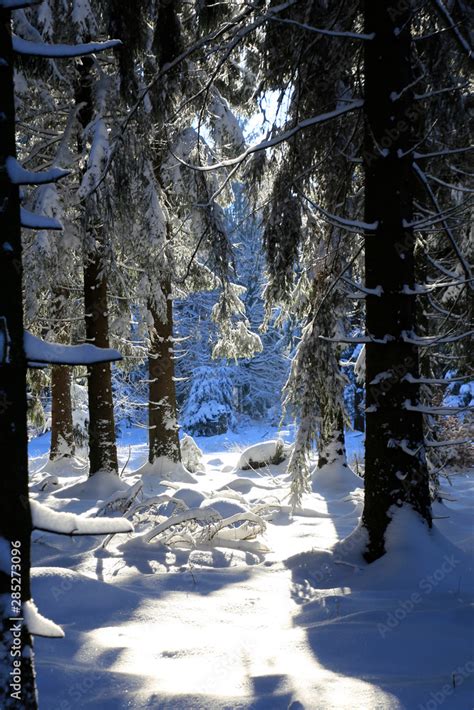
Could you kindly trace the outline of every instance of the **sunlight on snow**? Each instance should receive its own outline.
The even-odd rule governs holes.
[[[109,671],[134,675],[142,677],[143,699],[158,694],[214,698],[216,702],[232,698],[251,699],[264,684],[275,683],[275,692],[288,694],[302,702],[306,708],[328,707],[347,708],[362,707],[375,710],[383,702],[386,709],[399,707],[397,702],[371,684],[331,672],[317,662],[309,646],[304,629],[293,624],[293,617],[299,606],[288,596],[289,573],[279,567],[270,577],[257,569],[243,582],[209,594],[173,593],[142,606],[131,623],[99,629],[88,634],[88,642],[83,647],[80,659],[93,663],[95,657],[113,649],[121,651]],[[147,630],[145,639],[143,634],[144,624]]]

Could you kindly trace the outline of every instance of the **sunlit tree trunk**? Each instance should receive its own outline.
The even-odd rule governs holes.
[[[102,470],[114,472],[118,472],[112,387],[111,367],[109,363],[88,366],[89,441],[89,451],[90,475]],[[84,300],[86,340],[99,347],[109,348],[107,280],[105,269],[104,240],[103,230],[100,226],[90,225],[86,215],[84,258]],[[83,133],[92,120],[93,114],[92,69],[95,61],[89,57],[83,57],[78,64],[79,81],[76,90],[76,104],[79,108],[78,117],[82,132],[78,142],[79,153],[83,150]]]
[[[164,456],[176,462],[180,460],[180,448],[178,435],[176,393],[174,376],[175,372],[173,352],[173,305],[171,297],[171,287],[169,283],[164,287],[164,294],[166,298],[166,320],[160,317],[154,308],[150,306],[153,322],[153,331],[150,338],[149,363],[149,460],[152,464],[155,459]]]
[[[51,368],[51,395],[52,399],[51,412],[51,444],[49,457],[51,461],[73,456],[75,452],[71,390],[72,378],[72,372],[71,367],[56,365]],[[69,343],[67,326],[60,327],[65,314],[64,304],[68,294],[57,288],[53,294],[53,312],[55,327],[55,342]]]

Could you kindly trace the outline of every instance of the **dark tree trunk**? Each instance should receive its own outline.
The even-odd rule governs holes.
[[[73,427],[71,392],[71,383],[72,379],[71,368],[67,366],[57,366],[52,366],[51,379],[51,391],[52,399],[51,422],[51,444],[49,457],[51,461],[74,456],[75,450]]]
[[[167,305],[166,322],[161,319],[153,306],[149,306],[152,315],[154,327],[151,337],[149,356],[149,458],[150,464],[159,457],[166,457],[176,462],[181,460],[178,434],[176,394],[174,375],[175,371],[173,352],[174,348],[173,337],[173,307],[171,295],[171,286],[168,282],[163,289]]]
[[[0,706],[6,710],[20,707],[33,710],[37,707],[33,655],[27,653],[27,647],[31,647],[32,641],[25,627],[21,622],[21,608],[17,605],[19,596],[22,602],[30,600],[30,543],[32,524],[28,493],[26,370],[27,368],[23,342],[22,278],[20,212],[18,187],[11,184],[6,173],[5,161],[7,157],[16,155],[13,77],[14,58],[11,43],[11,17],[9,11],[0,9],[0,114],[2,118],[0,136],[0,228],[3,246],[0,250],[0,458],[2,465],[0,480],[0,539],[4,539],[11,550],[19,549],[20,565],[12,568],[15,575],[3,568],[0,572],[0,595],[6,600],[6,607],[0,602],[2,618],[0,633],[0,664],[2,668],[0,691]],[[20,617],[22,655],[12,657],[14,620],[15,616]],[[15,662],[19,663],[21,681],[17,697],[11,695],[17,689],[10,685]]]
[[[375,231],[366,231],[365,242],[366,284],[368,288],[382,287],[381,296],[368,295],[366,301],[366,330],[373,340],[366,345],[366,439],[364,524],[370,536],[366,557],[370,562],[385,553],[385,534],[391,507],[410,504],[430,526],[431,518],[428,476],[423,444],[422,413],[406,410],[406,403],[418,404],[418,386],[405,381],[407,373],[418,378],[419,364],[417,346],[404,341],[404,332],[415,332],[416,317],[415,296],[402,293],[404,286],[414,287],[414,232],[409,225],[413,219],[413,181],[411,148],[415,145],[417,116],[411,86],[414,79],[411,66],[410,10],[408,3],[365,1],[365,32],[375,33],[375,40],[365,42],[365,134],[364,157],[365,181],[365,218],[368,223],[379,222]]]
[[[353,425],[355,430],[363,432],[365,429],[365,421],[364,414],[362,410],[363,400],[362,392],[362,388],[358,386],[357,381],[354,386],[354,418]]]
[[[70,367],[57,365],[52,367],[51,374],[51,391],[52,401],[51,424],[51,444],[49,457],[51,461],[73,456],[75,451],[73,424],[71,390],[72,374]],[[55,342],[69,343],[68,327],[61,327],[62,319],[66,316],[64,306],[68,294],[58,288],[53,295],[53,307]]]
[[[103,363],[88,367],[89,438],[89,446],[90,476],[101,470],[118,472],[111,373],[110,363]],[[84,300],[87,341],[99,347],[109,348],[107,302],[107,280],[103,273],[102,259],[99,253],[96,251],[86,257],[86,262],[84,268]]]
[[[153,322],[153,330],[150,334],[149,367],[149,462],[153,463],[156,459],[162,456],[176,462],[181,460],[179,437],[178,433],[174,359],[172,286],[170,277],[167,281],[165,277],[160,284],[161,290],[166,300],[166,320],[161,318],[154,304],[150,302],[148,306]],[[160,70],[177,57],[183,49],[180,23],[176,3],[166,1],[157,4],[156,28],[153,46],[156,56],[156,62]],[[174,83],[178,79],[178,74],[171,73],[165,92],[156,83],[151,95],[157,117],[162,117],[173,104],[172,93],[175,88]],[[161,184],[160,165],[162,156],[158,154],[155,159],[155,177]],[[171,225],[167,223],[168,235]]]
[[[111,367],[109,362],[88,367],[89,441],[90,476],[101,470],[118,472],[111,373]],[[84,219],[85,226],[84,271],[84,298],[86,337],[87,341],[99,347],[109,347],[107,280],[105,269],[104,246],[104,235],[101,227],[91,226],[87,214]],[[82,132],[78,140],[78,147],[80,154],[84,146],[83,133],[93,118],[93,94],[92,89],[94,60],[87,56],[81,59],[77,66],[79,78],[75,96],[76,104],[81,107],[77,113]],[[89,206],[85,204],[85,213]]]

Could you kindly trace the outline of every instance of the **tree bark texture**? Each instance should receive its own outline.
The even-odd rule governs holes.
[[[364,524],[368,532],[369,542],[366,556],[369,561],[380,557],[385,552],[385,534],[392,507],[410,504],[430,526],[431,516],[428,477],[423,441],[422,413],[406,408],[418,403],[419,386],[406,381],[406,375],[419,376],[418,347],[405,341],[405,334],[414,334],[416,323],[415,295],[407,295],[406,290],[414,286],[414,255],[413,206],[414,182],[411,151],[417,141],[417,112],[411,86],[414,80],[411,55],[410,10],[408,3],[365,1],[365,32],[375,34],[374,40],[365,42],[365,133],[364,152],[365,188],[365,221],[379,225],[365,234],[365,259],[366,285],[368,289],[379,289],[379,295],[366,295],[366,333],[371,339],[366,346],[366,436]]]
[[[173,304],[171,296],[171,284],[167,283],[164,290],[167,307],[166,320],[162,319],[150,304],[150,310],[153,320],[154,328],[152,333],[149,354],[149,458],[150,464],[159,457],[166,457],[176,462],[181,460],[176,411],[177,413],[176,393],[174,376],[175,372],[173,352],[174,348],[173,337]]]
[[[89,476],[101,471],[118,472],[113,401],[111,367],[109,363],[88,366],[89,442]],[[86,217],[84,260],[84,300],[86,340],[99,347],[109,347],[107,280],[105,269],[104,236],[102,228],[96,225],[91,225]],[[93,71],[94,60],[90,57],[83,57],[77,66],[79,80],[76,89],[76,105],[80,106],[78,117],[82,132],[78,140],[79,153],[83,152],[84,144],[83,134],[93,117]]]
[[[54,365],[51,370],[51,395],[52,399],[51,418],[51,443],[49,457],[51,461],[58,460],[64,457],[74,456],[75,450],[71,391],[72,377],[72,369],[66,366]],[[69,344],[69,328],[66,326],[60,327],[65,314],[64,304],[68,294],[59,289],[53,291],[53,308],[55,341]]]
[[[2,118],[0,134],[0,230],[2,246],[0,252],[0,457],[2,463],[0,479],[0,540],[6,541],[8,554],[12,551],[12,563],[19,558],[18,567],[10,566],[10,562],[0,570],[0,603],[2,619],[0,626],[0,665],[2,669],[0,687],[0,706],[6,710],[21,708],[32,710],[37,708],[33,654],[26,653],[32,644],[29,633],[20,619],[21,634],[20,647],[24,653],[19,657],[21,676],[19,698],[11,695],[14,690],[10,685],[15,657],[11,657],[14,623],[10,617],[22,616],[20,603],[30,600],[30,543],[32,523],[28,494],[27,420],[26,378],[27,366],[23,342],[22,263],[19,188],[10,182],[6,169],[6,157],[16,157],[13,69],[14,61],[11,39],[11,13],[0,8],[0,114]]]

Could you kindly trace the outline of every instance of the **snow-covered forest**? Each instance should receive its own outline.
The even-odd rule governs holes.
[[[474,11],[465,0],[236,0],[0,0],[0,709],[301,710],[467,710],[474,699],[474,649],[473,248],[472,155]]]

